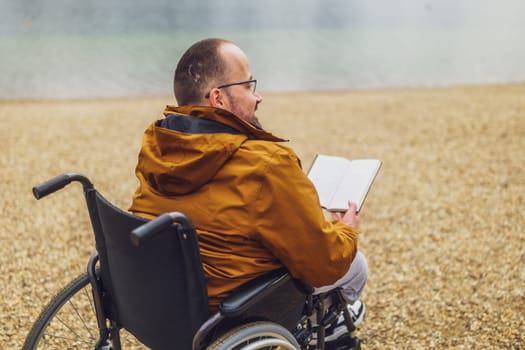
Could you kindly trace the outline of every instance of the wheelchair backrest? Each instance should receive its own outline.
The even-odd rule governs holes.
[[[114,206],[95,190],[86,190],[86,197],[95,235],[102,273],[102,281],[109,294],[110,305],[107,311],[112,320],[132,333],[144,344],[154,349],[172,349],[175,343],[179,349],[191,348],[193,336],[199,327],[209,316],[206,285],[195,231],[179,234],[175,225],[155,237],[143,242],[138,248],[130,242],[130,231],[148,221],[134,216]]]

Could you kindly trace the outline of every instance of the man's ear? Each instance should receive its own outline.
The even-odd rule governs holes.
[[[214,107],[222,108],[224,105],[224,101],[223,99],[224,97],[220,89],[214,88],[210,91],[210,95],[208,99],[211,106]]]

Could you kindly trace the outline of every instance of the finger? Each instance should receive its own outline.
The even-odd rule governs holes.
[[[357,206],[354,202],[348,201],[349,208],[348,211],[351,211],[353,213],[357,213]]]
[[[331,212],[332,219],[335,220],[341,220],[341,213],[339,212]]]

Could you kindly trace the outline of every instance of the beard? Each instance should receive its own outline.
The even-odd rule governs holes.
[[[258,118],[254,114],[252,119],[248,122],[252,125],[258,129],[264,130]]]
[[[253,115],[249,122],[255,127],[259,129],[263,130],[263,128],[260,122],[255,113],[257,111],[259,102],[258,104],[257,102],[254,109]]]
[[[255,113],[257,111],[259,102],[256,103],[253,112],[249,114],[246,113],[245,114],[241,107],[240,109],[236,98],[232,95],[228,93],[226,94],[228,95],[231,105],[233,106],[232,111],[233,114],[249,123],[258,129],[264,130],[260,122]]]

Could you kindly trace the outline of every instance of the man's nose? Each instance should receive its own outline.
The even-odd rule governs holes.
[[[257,103],[261,103],[263,99],[261,94],[256,91],[255,94],[255,96]]]

